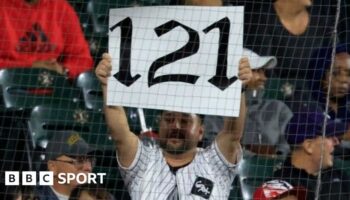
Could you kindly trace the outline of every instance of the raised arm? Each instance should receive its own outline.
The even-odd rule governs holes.
[[[235,118],[231,117],[225,117],[223,130],[220,132],[216,138],[216,141],[219,149],[226,159],[228,161],[231,163],[236,163],[241,153],[241,148],[240,141],[242,137],[245,122],[246,110],[246,105],[245,96],[242,92],[239,117]],[[239,65],[239,79],[242,81],[244,86],[252,77],[252,72],[247,58],[241,58]]]
[[[110,130],[110,134],[115,142],[118,156],[118,160],[123,167],[129,167],[132,163],[136,155],[137,150],[138,146],[138,138],[135,134],[131,132],[129,126],[124,109],[120,106],[106,106],[107,88],[107,79],[111,74],[111,69],[112,67],[111,62],[112,60],[109,54],[105,53],[102,58],[97,67],[95,71],[96,74],[101,83],[103,92],[104,102],[104,107],[106,122]]]

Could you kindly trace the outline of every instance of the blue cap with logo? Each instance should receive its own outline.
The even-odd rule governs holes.
[[[294,113],[286,128],[286,138],[289,144],[301,144],[304,140],[316,138],[318,136],[322,136],[323,125],[326,119],[325,136],[328,137],[338,137],[342,135],[346,132],[348,128],[347,124],[341,121],[329,119],[331,118],[328,115],[313,106],[307,106],[302,109]]]
[[[85,141],[80,135],[78,132],[72,131],[59,131],[54,133],[53,136],[49,142],[46,149],[46,160],[53,160],[62,155],[71,156],[85,156],[93,152],[94,151]]]

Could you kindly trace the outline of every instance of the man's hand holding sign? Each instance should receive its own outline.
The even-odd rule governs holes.
[[[242,135],[245,115],[245,106],[244,95],[241,97],[241,82],[244,84],[250,80],[252,73],[247,58],[237,58],[241,55],[242,43],[242,30],[235,30],[234,25],[242,28],[243,18],[243,9],[235,7],[227,8],[202,8],[200,13],[196,7],[150,7],[146,8],[111,10],[110,54],[105,54],[96,69],[96,74],[101,81],[106,104],[105,109],[106,120],[111,132],[112,137],[116,143],[118,161],[120,165],[121,173],[133,199],[169,199],[177,197],[185,199],[193,195],[202,197],[206,199],[227,199],[234,176],[235,165],[241,155],[240,139]],[[160,116],[159,129],[159,147],[151,149],[143,144],[134,133],[130,131],[124,109],[117,105],[153,108],[164,110]],[[224,128],[216,138],[212,145],[205,149],[197,148],[198,142],[202,139],[204,132],[201,117],[197,114],[221,114],[226,116]],[[203,15],[203,11],[210,18],[204,21],[197,14]],[[147,23],[141,20],[137,22],[141,18],[147,19]],[[205,189],[196,187],[204,184]],[[113,35],[118,27],[119,33]],[[148,27],[154,27],[148,32]],[[178,180],[184,180],[180,185]],[[237,118],[228,117],[237,115]],[[225,110],[226,105],[230,111]],[[234,34],[236,38],[230,37]]]

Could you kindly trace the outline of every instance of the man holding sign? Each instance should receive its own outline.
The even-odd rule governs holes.
[[[143,144],[135,134],[131,132],[128,123],[123,107],[119,106],[105,106],[106,121],[109,127],[111,135],[116,144],[117,152],[117,158],[122,176],[129,190],[132,199],[228,199],[233,179],[234,179],[236,166],[241,157],[241,149],[240,140],[242,136],[245,114],[245,103],[244,96],[242,94],[239,117],[236,118],[226,117],[223,130],[218,135],[212,145],[205,149],[197,148],[198,142],[203,138],[204,130],[201,117],[196,114],[167,111],[163,111],[160,117],[159,128],[159,147],[151,148]],[[102,59],[96,69],[96,73],[102,85],[105,103],[107,98],[107,78],[111,76],[112,64],[112,57],[108,54],[104,54]],[[242,58],[239,63],[238,72],[238,78],[244,84],[248,82],[252,76],[252,72],[247,58]]]

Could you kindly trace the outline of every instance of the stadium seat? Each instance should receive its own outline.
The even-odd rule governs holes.
[[[103,33],[103,34],[108,32],[108,27],[109,9],[116,8],[130,7],[131,6],[137,5],[137,2],[134,0],[121,0],[117,1],[109,0],[89,0],[87,8],[87,12],[90,16],[93,24],[92,24],[94,28],[94,33]]]
[[[87,13],[86,14],[87,1],[85,0],[69,0],[69,2],[73,7],[78,16],[82,27],[85,34],[88,30],[86,30],[90,27],[88,27],[89,23],[89,17]]]
[[[32,154],[33,148],[31,136],[28,132],[26,122],[30,114],[32,108],[38,105],[50,105],[48,106],[71,104],[80,104],[79,99],[79,90],[73,88],[65,77],[54,72],[43,69],[25,68],[17,68],[13,69],[1,69],[0,72],[0,110],[1,116],[0,120],[1,124],[1,142],[6,141],[7,145],[6,149],[1,149],[1,158],[8,161],[6,167],[13,165],[13,167],[8,169],[15,170],[17,166],[26,165],[24,169],[30,170],[32,166]],[[8,156],[12,156],[13,160],[6,159]]]
[[[293,96],[298,95],[303,95],[299,97],[298,98],[299,101],[302,97],[304,101],[308,101],[311,97],[304,94],[308,93],[309,88],[307,80],[294,79],[272,78],[268,78],[268,80],[266,84],[266,90],[265,97],[269,99],[278,99],[283,101],[287,101],[296,98]]]
[[[79,90],[72,88],[65,76],[61,75],[49,70],[34,68],[17,68],[15,69],[4,69],[0,70],[0,91],[2,95],[2,102],[5,109],[12,110],[29,110],[38,105],[63,105],[67,103],[75,103],[79,104]]]
[[[45,170],[46,163],[43,156],[48,140],[51,138],[53,134],[59,134],[59,131],[68,130],[74,130],[80,133],[83,138],[94,148],[96,149],[95,156],[97,160],[96,166],[94,168],[94,172],[106,173],[105,181],[103,185],[118,199],[130,199],[121,177],[117,168],[118,165],[115,158],[115,148],[114,144],[108,135],[108,131],[104,119],[103,113],[98,111],[82,109],[74,105],[68,105],[56,107],[52,107],[43,105],[45,106],[37,106],[32,110],[28,125],[35,147],[33,158],[33,165],[35,170]]]
[[[340,169],[344,172],[345,172],[349,179],[350,177],[350,160],[347,160],[336,158],[334,160],[334,167],[338,169]],[[348,184],[347,186],[348,188],[348,192],[350,189],[350,184]],[[346,155],[347,157],[350,155]]]
[[[243,200],[240,186],[239,182],[239,178],[240,177],[236,176],[231,186],[231,189],[228,200]]]
[[[283,159],[279,157],[258,156],[256,155],[249,155],[244,157],[242,161],[239,164],[238,169],[239,185],[241,189],[241,193],[244,200],[251,200],[256,189],[258,187],[268,178],[272,177],[273,173],[277,168],[283,161]]]
[[[28,124],[29,130],[31,134],[33,141],[34,147],[39,146],[45,148],[48,140],[54,132],[65,130],[73,130],[78,131],[87,142],[93,146],[99,149],[114,149],[113,143],[110,139],[108,135],[108,131],[104,120],[104,116],[102,112],[96,112],[83,109],[79,108],[74,105],[56,106],[57,107],[51,106],[40,105],[33,108]]]
[[[101,111],[103,107],[103,99],[101,86],[97,78],[93,72],[89,71],[90,72],[85,72],[79,75],[76,85],[81,91],[83,99],[82,100],[84,103],[86,109],[97,111]],[[158,116],[161,112],[159,110],[149,109],[143,109],[143,113],[141,116],[137,108],[126,108],[126,112],[129,124],[131,129],[134,133],[138,134],[145,128],[149,130],[158,131],[155,127],[158,127]],[[145,126],[147,127],[142,127],[141,117],[145,119]]]
[[[97,78],[94,73],[95,72],[88,71],[90,72],[85,72],[81,74],[78,76],[76,84],[78,88],[80,88],[82,95],[85,107],[88,109],[93,110],[101,111],[103,107],[103,99],[101,86]]]
[[[88,25],[85,30],[85,34],[89,41],[90,45],[90,49],[92,54],[95,59],[99,58],[103,52],[107,52],[108,46],[108,29],[109,9],[114,8],[126,7],[133,5],[134,0],[121,0],[117,1],[109,0],[88,0],[86,7],[86,11],[89,20]]]

